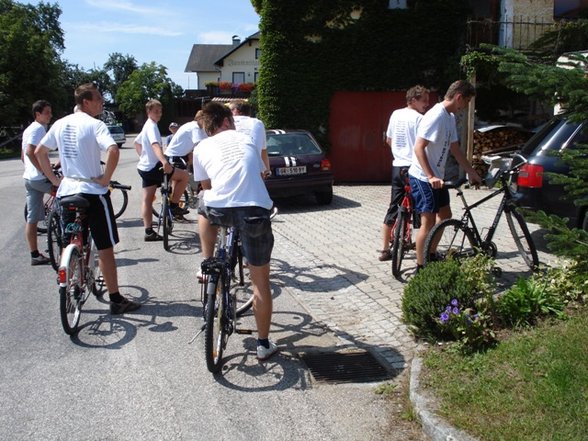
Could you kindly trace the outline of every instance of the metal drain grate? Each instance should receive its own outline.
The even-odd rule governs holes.
[[[353,351],[355,352],[315,353],[309,353],[301,354],[300,357],[308,367],[312,375],[316,381],[331,383],[361,383],[385,380],[390,377],[388,372],[368,351]]]

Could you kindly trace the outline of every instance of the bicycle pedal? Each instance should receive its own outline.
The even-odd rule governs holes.
[[[253,330],[249,329],[235,329],[235,332],[238,334],[250,335],[253,334]]]

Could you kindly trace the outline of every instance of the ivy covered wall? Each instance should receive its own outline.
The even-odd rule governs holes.
[[[330,100],[335,91],[382,91],[406,89],[418,83],[442,90],[449,84],[460,77],[459,60],[464,51],[465,22],[469,11],[468,0],[408,0],[408,9],[388,9],[388,0],[251,0],[260,17],[261,45],[262,51],[258,95],[259,117],[263,119],[268,128],[302,128],[310,130],[324,142],[327,128]]]

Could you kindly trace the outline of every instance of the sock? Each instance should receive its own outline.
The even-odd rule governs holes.
[[[261,345],[267,349],[268,347],[269,349],[269,339],[267,338],[263,339],[259,339],[259,337],[257,341],[259,346],[260,345]]]
[[[30,253],[32,258],[36,258],[39,257],[40,254],[38,250],[34,250],[36,251],[31,251],[31,253]]]
[[[120,294],[119,292],[109,293],[110,300],[111,302],[116,303],[121,303],[124,299]]]

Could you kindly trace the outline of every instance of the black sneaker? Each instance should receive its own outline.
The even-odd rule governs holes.
[[[379,261],[388,261],[392,259],[392,255],[389,249],[385,250],[381,250],[379,255],[378,258]]]
[[[129,300],[124,298],[122,302],[118,303],[110,302],[110,310],[111,314],[116,315],[124,314],[126,312],[131,312],[137,310],[142,306],[140,304]]]
[[[177,206],[171,207],[171,209],[172,215],[177,216],[182,216],[190,213],[190,211],[179,206],[179,205]]]
[[[41,254],[40,254],[36,257],[31,257],[31,264],[32,266],[45,265],[49,263],[50,263],[50,259],[47,257]]]
[[[164,238],[154,231],[150,232],[152,233],[145,234],[144,239],[145,242],[160,241],[164,240],[162,239]]]

